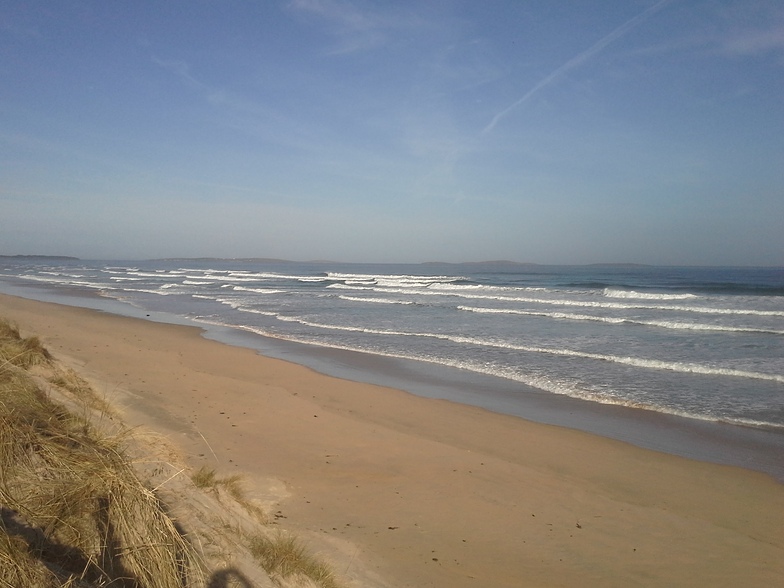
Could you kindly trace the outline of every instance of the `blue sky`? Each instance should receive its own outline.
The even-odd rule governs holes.
[[[784,265],[784,4],[779,0],[411,1],[317,0],[124,2],[5,0],[0,9],[0,254],[69,254],[85,258],[127,259],[180,256],[267,257],[401,262],[506,259],[544,263],[631,262],[665,264]]]

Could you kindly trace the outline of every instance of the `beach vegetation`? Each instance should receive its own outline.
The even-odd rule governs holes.
[[[262,524],[267,523],[267,517],[264,510],[247,497],[245,490],[242,484],[242,476],[238,475],[233,475],[225,477],[218,477],[216,470],[207,466],[203,466],[191,475],[191,479],[196,487],[205,490],[210,490],[220,498],[221,490],[227,494],[246,511],[257,519]]]
[[[338,584],[330,567],[319,559],[311,555],[299,539],[289,534],[281,532],[272,536],[264,534],[256,534],[248,537],[248,545],[251,553],[268,573],[273,577],[289,578],[295,576],[303,576],[322,588],[337,588]]]
[[[192,474],[191,479],[196,487],[202,489],[213,489],[217,488],[217,474],[215,469],[207,466],[202,466],[201,468]]]
[[[247,556],[279,586],[314,585],[323,588],[339,588],[333,572],[327,564],[311,554],[297,537],[279,530],[273,531],[262,507],[247,496],[241,475],[219,476],[216,470],[205,465],[191,475],[192,485],[207,493],[188,497],[175,481],[185,468],[158,454],[144,454],[144,435],[126,428],[111,407],[78,373],[57,363],[36,337],[21,337],[18,327],[0,318],[0,587],[83,588],[114,586],[129,588],[188,588],[214,585],[233,569],[232,562]],[[187,535],[169,514],[172,508],[193,526]],[[175,501],[164,505],[161,495]]]
[[[37,336],[22,338],[17,326],[4,319],[0,319],[0,367],[8,364],[19,367],[26,368],[48,362],[51,358],[50,354],[43,346]]]
[[[100,396],[88,382],[72,369],[56,366],[53,374],[47,378],[50,383],[65,390],[70,394],[74,401],[85,409],[91,411],[95,411],[103,415],[115,416],[115,412],[109,403],[104,397]]]
[[[200,561],[192,547],[180,533],[153,492],[140,481],[124,451],[124,434],[103,434],[86,419],[67,410],[48,396],[39,377],[31,374],[29,367],[50,361],[50,357],[36,337],[22,338],[15,327],[3,320],[0,324],[0,502],[0,586],[120,586],[178,588],[200,582],[203,575]]]

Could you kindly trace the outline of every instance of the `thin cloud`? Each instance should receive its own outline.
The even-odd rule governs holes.
[[[774,52],[784,52],[784,25],[780,25],[776,28],[765,30],[746,31],[733,37],[726,42],[723,48],[726,54],[734,56],[754,56]]]
[[[417,19],[399,13],[385,14],[377,11],[359,10],[350,2],[334,0],[292,0],[288,5],[290,9],[298,13],[316,17],[326,22],[332,33],[338,40],[338,46],[329,52],[334,55],[347,54],[372,49],[386,43],[394,31],[405,30],[417,25]]]
[[[571,59],[556,69],[538,83],[518,100],[503,110],[497,113],[486,127],[482,130],[482,134],[487,134],[495,128],[498,122],[541,90],[549,85],[569,71],[578,67],[600,52],[611,43],[622,37],[669,4],[673,0],[661,0],[654,5],[629,20],[598,41],[592,46]]]
[[[290,7],[298,11],[314,14],[339,25],[343,28],[352,30],[361,31],[372,29],[377,27],[377,21],[368,15],[361,13],[348,3],[341,3],[330,0],[294,0],[290,3]]]
[[[161,59],[153,55],[151,58],[154,63],[160,67],[172,73],[184,83],[193,89],[201,90],[205,90],[206,86],[191,75],[189,65],[183,61],[177,60],[167,60]]]
[[[278,144],[301,149],[312,149],[312,140],[307,138],[309,133],[305,127],[288,117],[280,110],[227,89],[211,85],[194,76],[188,63],[178,60],[166,60],[151,55],[152,62],[170,73],[195,95],[200,97],[208,104],[214,107],[218,117],[212,123],[230,128],[243,134]]]

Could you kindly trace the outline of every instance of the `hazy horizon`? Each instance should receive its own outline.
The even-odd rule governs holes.
[[[617,0],[563,3],[500,1],[482,4],[458,1],[285,0],[261,3],[189,1],[122,3],[9,0],[0,9],[3,84],[0,90],[0,253],[64,255],[85,259],[228,258],[334,259],[349,262],[404,263],[509,260],[547,265],[614,263],[701,266],[783,266],[784,255],[784,4],[774,0]]]
[[[90,262],[130,262],[203,261],[213,261],[247,263],[315,264],[352,265],[418,265],[499,266],[572,267],[639,267],[724,268],[773,269],[784,268],[784,265],[738,265],[648,264],[632,262],[613,262],[565,263],[545,263],[505,259],[464,260],[460,261],[429,260],[410,262],[388,261],[380,262],[371,260],[367,261],[350,261],[331,259],[297,259],[254,257],[213,257],[209,256],[189,257],[131,258],[84,258],[62,255],[32,254],[0,254],[0,259],[56,259]]]

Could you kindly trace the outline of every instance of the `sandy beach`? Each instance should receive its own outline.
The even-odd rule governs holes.
[[[257,493],[277,497],[276,517],[332,562],[344,585],[401,587],[636,586],[774,586],[784,577],[784,486],[764,474],[675,457],[577,431],[535,423],[445,401],[421,398],[396,390],[324,376],[305,367],[261,356],[253,351],[204,339],[197,328],[161,324],[71,307],[0,295],[0,315],[17,323],[24,332],[37,334],[53,355],[88,377],[98,391],[121,408],[128,423],[162,432],[178,446],[194,469],[206,463],[224,473],[241,473]]]

